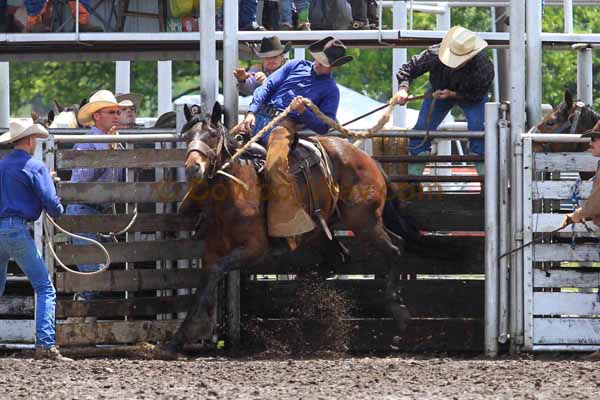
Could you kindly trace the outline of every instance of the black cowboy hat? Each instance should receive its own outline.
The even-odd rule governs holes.
[[[314,58],[321,64],[327,67],[335,67],[340,66],[353,60],[353,56],[346,56],[346,48],[341,41],[336,39],[332,36],[328,36],[310,45],[308,49]]]
[[[252,47],[252,49],[256,55],[260,58],[275,57],[286,53],[290,51],[291,46],[291,42],[288,42],[284,47],[281,43],[280,39],[276,35],[271,37],[263,37],[261,41],[260,47],[258,50],[254,44]]]
[[[592,140],[595,139],[600,138],[600,131],[592,129],[585,132],[581,135],[581,138],[591,138]]]

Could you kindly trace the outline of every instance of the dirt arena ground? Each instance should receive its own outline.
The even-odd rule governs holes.
[[[490,360],[477,357],[454,358],[407,355],[398,355],[391,357],[345,357],[333,359],[261,359],[205,357],[174,361],[165,361],[122,359],[84,359],[69,363],[56,363],[6,355],[0,358],[0,398],[73,399],[296,399],[496,399],[576,399],[597,398],[600,388],[600,362],[587,360],[579,356],[528,356]]]

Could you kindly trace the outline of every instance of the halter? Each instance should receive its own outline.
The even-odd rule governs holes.
[[[550,133],[553,134],[564,133],[568,129],[570,134],[576,134],[579,122],[583,108],[585,108],[585,104],[581,101],[577,101],[575,104],[575,110],[572,118],[570,117],[561,125]],[[534,133],[539,133],[539,130],[535,129]]]

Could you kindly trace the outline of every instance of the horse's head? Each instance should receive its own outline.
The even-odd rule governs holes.
[[[596,121],[593,117],[595,113],[591,108],[580,101],[575,101],[570,90],[566,89],[563,96],[563,101],[557,106],[534,127],[529,131],[532,133],[548,133],[552,134],[565,133],[580,133],[591,128]]]
[[[209,179],[213,177],[216,170],[219,168],[222,161],[221,156],[222,149],[227,146],[227,141],[225,129],[221,122],[222,110],[220,104],[216,102],[210,115],[202,113],[200,107],[196,105],[189,107],[184,105],[184,110],[187,122],[181,130],[181,134],[185,139],[188,144],[185,166],[186,174],[188,181]]]

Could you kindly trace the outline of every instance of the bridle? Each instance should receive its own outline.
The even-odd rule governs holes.
[[[204,125],[205,123],[209,128],[207,129],[215,131],[219,134],[219,139],[215,150],[212,148],[201,139],[201,135],[206,131],[199,130],[193,131],[193,135],[192,138],[188,144],[186,155],[186,160],[192,152],[197,152],[209,159],[210,165],[210,172],[206,178],[211,179],[215,176],[217,168],[217,159],[225,146],[225,130],[221,125],[216,129],[212,127],[210,121],[206,118],[194,124],[196,125],[200,124]]]
[[[565,122],[551,132],[545,132],[543,133],[557,134],[563,133],[568,130],[569,134],[576,134],[580,119],[582,111],[586,106],[582,101],[577,101],[575,104],[575,110],[573,114],[569,116]],[[542,133],[536,126],[535,126],[530,129],[529,133]]]

